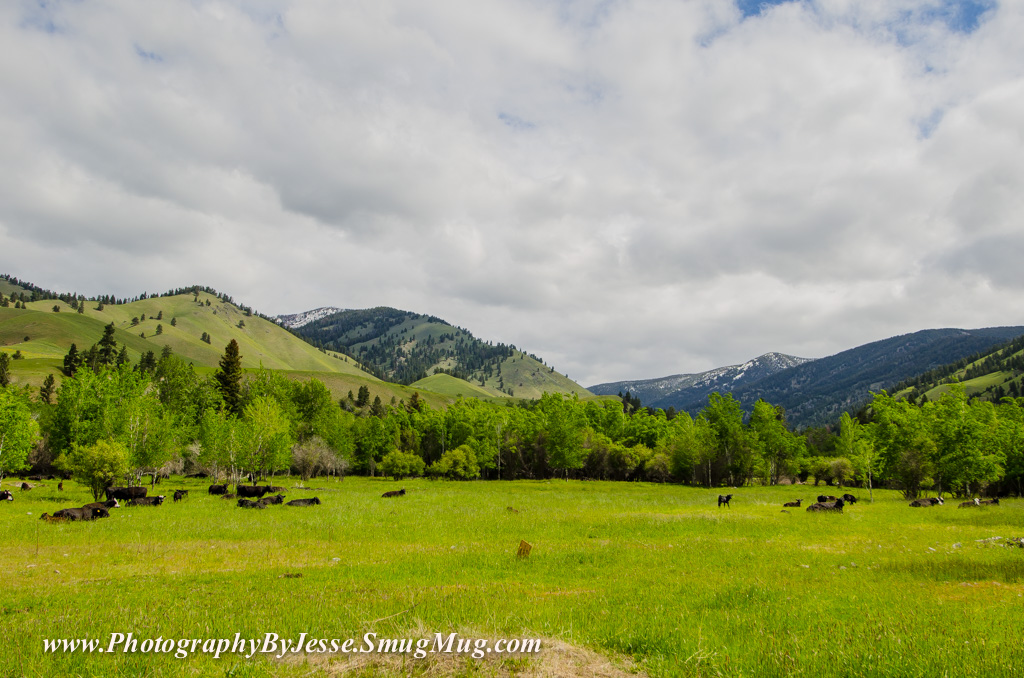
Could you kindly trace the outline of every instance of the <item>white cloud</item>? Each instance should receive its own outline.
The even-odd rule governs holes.
[[[121,296],[197,283],[214,285],[264,312],[295,312],[321,305],[356,307],[384,304],[439,315],[488,339],[516,343],[584,383],[702,370],[775,350],[813,357],[923,327],[1017,324],[1023,307],[1017,263],[1024,243],[1017,221],[1024,192],[1024,10],[1015,4],[818,0],[747,9],[718,1],[496,2],[159,2],[109,0],[86,3],[8,3],[0,14],[0,268],[43,286]]]

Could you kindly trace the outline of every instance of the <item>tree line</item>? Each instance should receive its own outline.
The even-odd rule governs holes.
[[[228,344],[215,374],[203,377],[169,349],[131,365],[109,333],[55,389],[52,378],[36,393],[9,385],[0,389],[0,475],[50,466],[98,487],[127,479],[137,484],[145,474],[203,472],[235,482],[289,471],[303,475],[356,473],[399,477],[417,475],[456,479],[522,479],[565,478],[684,483],[712,487],[814,480],[828,484],[897,487],[910,498],[927,489],[963,495],[989,489],[1020,492],[1024,469],[1024,399],[1005,398],[1000,404],[968,399],[956,383],[932,403],[916,404],[881,393],[858,418],[845,413],[837,427],[792,431],[781,408],[760,399],[746,415],[731,394],[713,393],[697,416],[641,407],[638,400],[587,400],[550,393],[536,400],[501,404],[462,398],[444,408],[432,408],[415,393],[407,400],[371,398],[367,386],[337,401],[317,378],[298,383],[266,369],[243,375],[237,342]]]

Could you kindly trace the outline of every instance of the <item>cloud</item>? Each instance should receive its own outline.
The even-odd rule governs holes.
[[[813,358],[923,327],[1017,324],[1023,310],[1017,262],[1024,243],[1018,224],[1024,187],[1024,12],[1016,5],[968,0],[820,0],[753,2],[622,0],[362,3],[206,0],[141,5],[123,0],[6,4],[0,14],[0,269],[48,287],[124,296],[198,283],[212,285],[267,313],[295,312],[319,306],[392,306],[438,315],[485,338],[523,346],[584,384],[702,370],[777,350]]]

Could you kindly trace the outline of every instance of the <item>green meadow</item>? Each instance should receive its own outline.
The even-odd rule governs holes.
[[[0,505],[0,676],[280,676],[373,675],[560,675],[538,655],[438,663],[436,658],[367,657],[196,655],[181,660],[165,654],[43,654],[43,638],[94,638],[105,646],[111,634],[132,632],[137,638],[299,637],[358,639],[370,631],[382,638],[418,638],[453,632],[478,638],[541,638],[547,647],[573,648],[607,665],[605,675],[694,676],[1009,676],[1023,664],[1020,617],[1024,604],[1024,549],[1003,546],[1007,538],[1024,536],[1024,501],[1006,500],[998,507],[912,509],[896,492],[876,491],[873,505],[863,500],[839,515],[781,508],[783,502],[802,497],[805,505],[825,487],[736,488],[732,508],[717,508],[717,491],[661,484],[559,481],[470,482],[313,479],[301,490],[297,478],[278,479],[289,499],[318,496],[323,504],[306,508],[277,506],[251,511],[206,493],[207,481],[173,478],[154,488],[169,498],[164,506],[113,509],[110,518],[86,523],[46,523],[39,514],[92,501],[88,492],[67,480],[61,493],[53,480]],[[534,546],[528,558],[515,557],[521,538]],[[169,494],[182,486],[191,497],[175,505]],[[405,487],[405,497],[382,500],[381,492]]]

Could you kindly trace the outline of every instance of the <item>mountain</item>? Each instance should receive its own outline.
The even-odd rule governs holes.
[[[291,331],[317,346],[353,357],[382,379],[405,384],[420,384],[425,378],[437,374],[446,374],[466,381],[487,393],[525,398],[538,398],[545,392],[590,395],[588,391],[544,363],[537,357],[519,350],[513,345],[495,344],[477,339],[466,329],[454,326],[437,317],[386,307],[337,311],[306,322]],[[317,313],[308,311],[304,316]]]
[[[1017,326],[970,330],[956,329],[925,330],[870,343],[784,370],[732,390],[733,395],[748,411],[759,398],[785,408],[789,424],[800,427],[832,424],[844,411],[858,409],[870,400],[872,392],[892,389],[902,381],[993,347],[1024,334],[1024,327]],[[704,404],[700,400],[676,401],[675,407],[695,414]]]
[[[640,399],[644,405],[665,409],[678,403],[688,403],[698,401],[706,402],[707,396],[716,391],[725,392],[759,380],[785,369],[808,362],[809,359],[770,352],[739,365],[726,366],[695,374],[681,374],[646,380],[611,382],[587,387],[590,392],[599,395],[614,395],[627,392]]]

